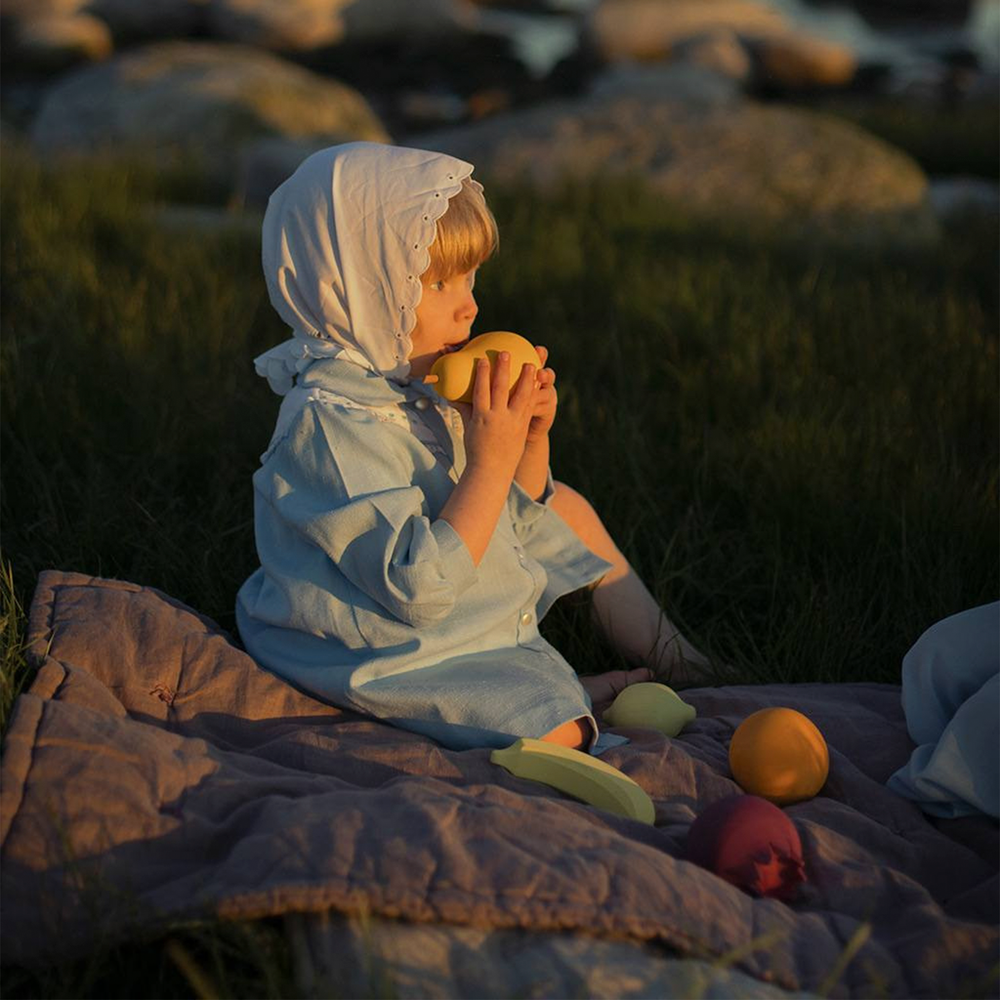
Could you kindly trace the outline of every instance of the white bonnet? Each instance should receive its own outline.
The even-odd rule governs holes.
[[[314,152],[270,197],[262,228],[262,263],[271,302],[295,336],[255,359],[256,369],[280,395],[289,392],[295,375],[318,357],[343,357],[396,381],[405,381],[409,373],[410,335],[416,322],[415,309],[421,298],[420,276],[428,267],[436,223],[473,169],[472,165],[445,154],[357,141]]]

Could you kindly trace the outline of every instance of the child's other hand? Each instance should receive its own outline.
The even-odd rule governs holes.
[[[547,347],[535,345],[543,367],[538,371],[536,379],[539,389],[527,435],[527,442],[546,438],[554,422],[558,403],[557,392],[554,385],[556,377],[554,370],[545,366],[548,358]]]
[[[490,468],[512,478],[523,453],[529,427],[536,409],[537,399],[541,389],[537,383],[535,365],[524,365],[515,386],[510,390],[510,357],[508,352],[501,352],[492,368],[484,358],[477,362],[474,377],[472,404],[453,403],[461,415],[465,426],[464,439],[467,463]]]

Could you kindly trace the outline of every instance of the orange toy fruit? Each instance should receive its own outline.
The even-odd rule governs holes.
[[[820,731],[805,715],[790,708],[775,707],[761,710],[749,715],[737,728],[730,742],[729,761],[733,777],[747,793],[761,797],[779,805],[785,805],[813,797],[819,792],[827,778],[829,770],[829,754],[827,745]]]

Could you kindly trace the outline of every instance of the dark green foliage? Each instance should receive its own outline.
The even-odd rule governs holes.
[[[479,329],[512,328],[549,347],[561,397],[552,450],[554,474],[585,492],[650,587],[690,630],[752,679],[895,679],[904,648],[933,620],[997,595],[997,365],[996,232],[971,227],[932,250],[871,254],[696,227],[635,184],[575,185],[547,201],[527,191],[491,191],[502,234],[502,252],[481,271]],[[272,426],[278,400],[253,373],[252,356],[286,336],[267,300],[255,240],[235,231],[198,235],[157,229],[147,209],[162,191],[149,173],[94,165],[47,176],[28,157],[6,153],[3,182],[3,541],[25,606],[38,570],[55,567],[154,584],[232,628],[234,591],[254,566],[250,478]],[[565,603],[545,625],[583,672],[604,668],[609,654],[594,644],[585,610]]]

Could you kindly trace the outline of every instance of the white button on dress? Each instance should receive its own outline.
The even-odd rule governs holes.
[[[532,619],[532,616],[530,612],[524,612],[521,616],[520,620],[522,624],[526,625],[530,623]]]
[[[430,401],[428,397],[422,396],[416,400],[414,405],[417,409],[422,411],[427,409],[430,405]]]

